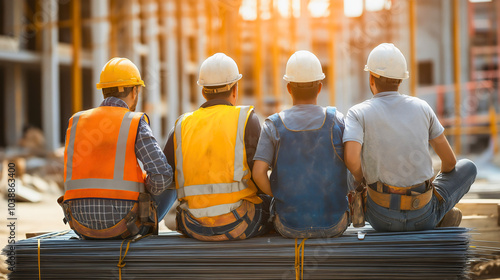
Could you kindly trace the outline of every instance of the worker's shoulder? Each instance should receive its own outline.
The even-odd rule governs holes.
[[[432,110],[431,106],[428,103],[428,102],[418,97],[406,95],[401,95],[403,99],[404,99],[406,103],[410,104],[410,106],[415,106],[420,108],[423,110],[427,111]]]
[[[367,111],[372,109],[375,105],[376,106],[373,101],[375,100],[373,99],[369,99],[354,105],[349,109],[347,114],[362,114]]]

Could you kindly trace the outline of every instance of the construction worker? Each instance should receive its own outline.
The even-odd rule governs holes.
[[[343,140],[345,144],[345,162],[358,184],[367,184],[366,211],[365,218],[377,231],[408,231],[432,229],[438,226],[459,226],[462,216],[460,210],[453,207],[468,191],[475,178],[477,172],[475,164],[468,159],[457,160],[444,134],[444,129],[431,108],[426,102],[418,98],[400,94],[398,90],[402,80],[409,77],[406,61],[400,50],[392,44],[383,43],[373,49],[369,55],[364,70],[370,73],[369,84],[374,97],[350,108],[346,117],[346,126]],[[441,171],[432,182],[431,180],[434,175],[429,150],[429,142],[441,160]],[[357,190],[363,191],[363,186]]]
[[[238,96],[237,82],[242,77],[234,60],[222,53],[217,53],[205,60],[200,67],[198,83],[202,88],[202,95],[207,101],[196,111],[184,114],[178,118],[168,140],[164,151],[169,162],[174,163],[177,194],[180,203],[177,214],[177,230],[187,236],[201,240],[209,241],[236,240],[250,238],[267,232],[270,228],[268,222],[270,197],[263,195],[257,195],[257,188],[252,180],[251,169],[260,131],[260,125],[252,106],[235,106]]]
[[[346,229],[349,224],[347,194],[347,170],[343,160],[343,149],[342,138],[344,127],[343,115],[333,107],[322,107],[317,104],[317,99],[322,87],[321,81],[325,78],[320,62],[316,56],[308,51],[297,51],[288,60],[284,79],[287,83],[287,89],[293,100],[293,108],[272,115],[265,120],[257,149],[253,171],[255,181],[263,192],[274,197],[274,227],[283,236],[289,238],[323,238],[340,236]],[[272,170],[270,181],[267,174],[270,165]]]
[[[141,88],[145,86],[138,69],[131,61],[125,58],[113,58],[103,67],[97,88],[102,90],[105,99],[99,107],[74,114],[70,119],[66,135],[64,162],[65,195],[58,200],[64,211],[65,219],[76,233],[85,239],[121,239],[157,231],[157,221],[162,219],[175,199],[175,190],[165,190],[172,181],[172,170],[150,129],[148,118],[146,114],[135,111]],[[139,161],[141,162],[145,171],[140,168]]]

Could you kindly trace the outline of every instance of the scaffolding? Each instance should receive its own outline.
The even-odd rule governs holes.
[[[353,105],[370,97],[366,74],[362,69],[369,51],[381,42],[390,41],[398,45],[408,59],[411,79],[402,86],[402,92],[425,99],[433,106],[443,123],[457,153],[469,152],[470,136],[483,133],[495,140],[498,132],[498,55],[500,51],[500,40],[493,39],[484,44],[474,44],[469,48],[463,43],[476,36],[474,16],[491,11],[491,36],[499,39],[498,17],[500,10],[500,1],[473,4],[466,0],[440,1],[393,0],[373,1],[383,3],[379,10],[368,9],[368,1],[361,1],[361,15],[346,17],[346,6],[357,1],[329,0],[219,0],[215,1],[177,0],[32,0],[4,1],[0,2],[3,18],[0,27],[0,82],[6,93],[0,100],[5,111],[1,127],[0,146],[15,146],[25,124],[30,123],[43,128],[48,149],[60,147],[63,142],[67,121],[74,112],[98,106],[102,100],[102,93],[95,88],[102,66],[113,56],[125,56],[138,65],[147,86],[138,108],[150,115],[152,131],[160,143],[164,143],[177,117],[185,112],[194,110],[204,101],[196,84],[198,67],[205,58],[216,52],[224,52],[236,60],[244,79],[239,82],[239,104],[254,104],[258,113],[264,116],[292,105],[282,78],[287,58],[298,49],[308,49],[317,55],[322,63],[326,77],[319,103],[338,107],[344,113]],[[489,91],[490,107],[464,113],[464,102],[483,90]],[[475,66],[485,55],[495,68],[479,69]],[[427,61],[433,71],[426,71],[422,64]],[[431,55],[436,52],[440,55],[436,58]]]

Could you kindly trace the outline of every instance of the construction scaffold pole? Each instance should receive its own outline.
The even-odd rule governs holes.
[[[411,96],[416,96],[418,74],[417,74],[416,45],[416,0],[409,0],[409,14],[410,36],[410,92]]]
[[[453,4],[453,35],[453,44],[454,66],[454,89],[455,93],[454,98],[454,110],[455,114],[454,123],[455,128],[454,149],[456,154],[461,154],[461,79],[460,75],[461,71],[460,48],[460,27],[459,29],[460,21],[460,0],[454,0],[452,6]]]
[[[335,9],[334,4],[338,1],[331,1],[329,7],[330,12],[329,19],[329,29],[328,27],[330,38],[329,57],[328,78],[329,102],[331,106],[335,106],[336,102],[335,75],[336,77],[335,68],[335,60],[336,46],[337,42],[335,42]]]
[[[82,102],[82,81],[80,60],[81,44],[81,29],[80,0],[73,0],[72,5],[72,14],[73,20],[72,29],[73,41],[72,39],[73,47],[73,55],[72,74],[73,96],[73,113],[79,112],[83,109]]]

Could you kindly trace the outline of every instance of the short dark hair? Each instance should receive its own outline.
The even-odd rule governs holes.
[[[316,98],[318,94],[319,87],[321,83],[322,82],[302,83],[296,83],[290,82],[290,89],[293,99],[298,100],[310,100]],[[306,84],[310,84],[311,85],[306,85]]]
[[[104,97],[105,98],[112,97],[123,98],[128,96],[133,90],[136,86],[131,86],[133,87],[123,87],[123,91],[121,92],[119,91],[119,87],[117,87],[103,88],[102,90]]]
[[[208,93],[203,90],[204,95],[207,100],[220,99],[225,99],[229,98],[236,84],[234,84],[229,90],[221,92],[215,93]],[[204,88],[211,89],[215,89],[223,87],[221,86],[204,86]]]
[[[381,76],[377,78],[376,76],[372,75],[373,76],[376,89],[380,92],[393,91],[397,91],[402,81],[401,79],[394,79]]]

